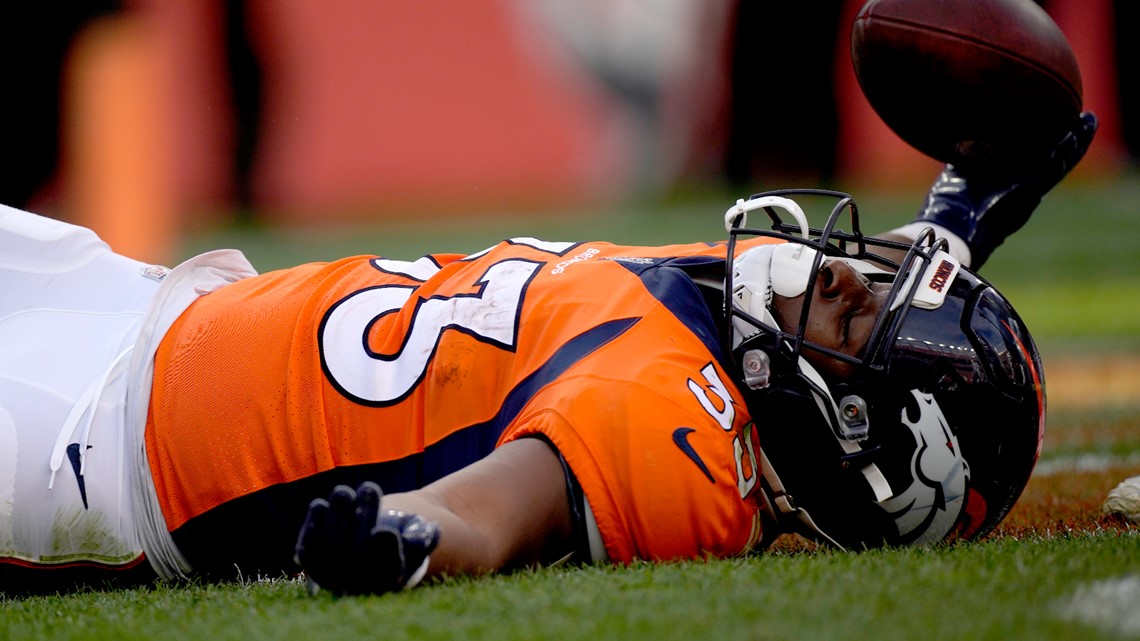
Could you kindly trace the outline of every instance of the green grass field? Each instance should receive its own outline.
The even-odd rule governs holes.
[[[1102,519],[1096,514],[1103,492],[1125,476],[1140,473],[1140,397],[1127,393],[1140,387],[1134,381],[1124,394],[1096,404],[1080,403],[1084,395],[1057,396],[1041,465],[1051,468],[1032,482],[1008,527],[986,541],[946,548],[890,550],[851,554],[797,547],[743,559],[678,564],[546,569],[488,578],[451,580],[384,597],[335,599],[325,595],[309,597],[300,581],[276,581],[218,585],[158,586],[133,590],[0,600],[0,640],[71,639],[86,641],[145,639],[228,639],[281,641],[287,639],[632,639],[877,639],[883,641],[924,639],[1081,640],[1140,638],[1140,528]],[[1140,209],[1140,179],[1129,177],[1109,185],[1063,186],[1045,202],[1028,226],[994,257],[984,273],[1016,303],[1041,344],[1049,373],[1081,354],[1125,360],[1140,355]],[[366,227],[313,230],[200,230],[188,240],[185,253],[223,246],[242,247],[261,270],[355,253],[379,253],[397,258],[414,258],[428,251],[472,252],[506,236],[531,235],[549,239],[592,238],[644,243],[721,239],[720,218],[731,199],[692,198],[583,215],[555,211],[536,215],[377,224]],[[918,195],[859,194],[866,228],[880,229],[909,219]],[[1070,469],[1066,462],[1081,455],[1117,458],[1096,470]]]
[[[741,560],[611,568],[598,567],[543,570],[477,580],[456,580],[399,594],[365,598],[307,597],[299,581],[149,589],[30,599],[3,604],[7,639],[131,640],[136,639],[204,639],[246,641],[297,639],[422,639],[487,640],[718,639],[904,639],[908,640],[1119,639],[1129,628],[1091,626],[1076,619],[1092,581],[1114,579],[1137,561],[1138,537],[1104,533],[1029,540],[1007,540],[940,550],[913,549],[850,554],[830,552],[758,556]],[[1139,632],[1132,612],[1131,634]]]

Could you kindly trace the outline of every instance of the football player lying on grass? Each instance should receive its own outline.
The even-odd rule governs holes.
[[[1044,427],[1044,391],[1039,353],[1015,310],[974,272],[1085,153],[1095,131],[1095,118],[1086,113],[1050,156],[1009,176],[970,175],[947,165],[913,223],[877,239],[862,235],[854,202],[843,193],[812,191],[771,192],[739,201],[726,212],[728,242],[646,247],[515,238],[469,256],[437,254],[409,262],[364,255],[257,275],[238,251],[209,252],[168,270],[113,254],[92,232],[9,208],[0,208],[0,591],[9,593],[114,578],[276,576],[304,571],[314,584],[337,594],[380,593],[409,587],[427,575],[482,573],[563,560],[616,562],[733,556],[761,548],[788,531],[848,549],[976,538],[992,530],[1018,498],[1035,463]],[[797,200],[835,198],[827,224],[810,229]]]

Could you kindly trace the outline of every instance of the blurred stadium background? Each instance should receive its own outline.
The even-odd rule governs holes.
[[[0,202],[93,227],[119,252],[150,262],[171,264],[199,251],[236,245],[262,270],[368,250],[407,259],[428,251],[479,250],[502,233],[655,242],[720,239],[719,216],[733,197],[783,186],[833,186],[856,194],[869,230],[907,220],[938,168],[886,131],[857,90],[848,55],[848,27],[862,0],[85,0],[81,2],[8,2],[0,10],[3,143],[10,158],[0,176]],[[1128,570],[1134,587],[1135,538],[1112,537],[1137,526],[1110,522],[1099,512],[1105,491],[1140,471],[1140,251],[1140,163],[1140,3],[1133,0],[1045,0],[1041,3],[1071,40],[1083,73],[1086,106],[1100,114],[1102,127],[1089,155],[1020,235],[987,264],[986,273],[1016,302],[1048,356],[1050,431],[1037,473],[1002,533],[1026,544],[893,555],[756,558],[720,564],[642,568],[616,575],[597,569],[517,576],[408,594],[399,600],[300,600],[299,586],[264,583],[4,602],[0,638],[143,638],[152,628],[177,638],[361,637],[387,621],[391,638],[446,635],[461,638],[633,638],[772,634],[789,638],[858,638],[871,625],[890,638],[1119,638],[1110,626],[1134,611],[1135,588],[1113,609],[1088,608],[1101,633],[1057,622],[1058,612],[1092,583]],[[536,633],[533,611],[550,614]]]
[[[186,237],[240,223],[265,229],[385,222],[432,225],[440,216],[476,220],[483,216],[553,212],[562,217],[713,191],[741,195],[776,186],[832,186],[847,190],[898,189],[921,195],[938,165],[905,146],[880,123],[858,91],[848,56],[849,23],[863,0],[823,0],[807,3],[728,0],[311,0],[93,0],[81,3],[10,3],[0,11],[4,60],[4,141],[10,159],[0,181],[0,202],[90,226],[120,252],[151,262],[173,263],[186,255]],[[1126,0],[1048,0],[1041,3],[1071,40],[1082,68],[1086,106],[1101,115],[1101,134],[1073,181],[1111,181],[1133,169],[1140,152],[1140,70],[1137,40],[1126,36],[1140,21],[1140,4]]]

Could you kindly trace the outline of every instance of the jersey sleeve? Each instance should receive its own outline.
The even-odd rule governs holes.
[[[755,439],[746,411],[725,377],[712,362],[659,364],[639,377],[588,371],[565,383],[573,392],[554,386],[547,392],[551,397],[534,405],[541,408],[503,436],[503,441],[539,433],[557,448],[577,479],[588,502],[608,557],[613,561],[693,559],[707,556],[728,557],[748,551],[760,537],[759,510],[754,496],[758,477]]]

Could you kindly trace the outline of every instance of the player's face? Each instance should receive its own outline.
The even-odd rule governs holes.
[[[815,283],[804,336],[805,340],[851,356],[859,356],[870,339],[876,319],[886,301],[890,287],[889,283],[873,283],[845,262],[829,260],[821,268]],[[803,295],[792,298],[773,297],[773,314],[781,327],[790,330],[798,327],[803,303]],[[825,376],[845,378],[852,372],[852,366],[810,350],[804,350],[804,357]]]

